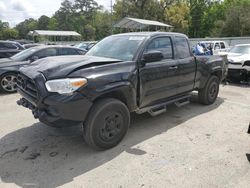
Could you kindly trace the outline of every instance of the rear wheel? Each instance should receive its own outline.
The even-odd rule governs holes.
[[[84,126],[84,138],[87,144],[95,149],[102,150],[111,148],[115,146],[123,139],[127,132],[129,127],[130,121],[130,114],[128,109],[126,105],[120,101],[115,99],[102,99],[104,100],[97,101],[94,105],[89,114]]]
[[[17,75],[14,73],[8,73],[4,74],[4,75],[0,77],[0,90],[6,93],[13,93],[17,91],[17,85],[16,87],[17,81]]]
[[[199,102],[206,105],[213,104],[217,98],[218,97],[219,89],[219,78],[216,76],[212,75],[209,79],[207,83],[204,88],[200,89],[198,94],[199,98]]]

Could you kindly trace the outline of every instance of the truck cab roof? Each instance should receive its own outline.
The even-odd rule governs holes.
[[[139,36],[143,36],[152,37],[162,35],[174,36],[178,36],[188,38],[185,34],[178,33],[172,32],[160,32],[156,31],[158,32],[138,32],[124,33],[112,35],[115,36],[136,36],[134,35]]]

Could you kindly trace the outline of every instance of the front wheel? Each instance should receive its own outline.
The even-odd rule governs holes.
[[[17,85],[16,87],[17,81],[17,75],[14,73],[8,73],[4,74],[4,75],[0,77],[0,90],[6,93],[15,93],[17,90]]]
[[[198,93],[199,101],[201,103],[207,105],[213,104],[217,98],[218,97],[219,89],[219,78],[216,76],[212,75],[208,80],[208,81],[204,88],[200,89]]]
[[[85,140],[88,145],[98,150],[103,150],[111,148],[117,145],[123,139],[127,132],[130,124],[130,114],[128,109],[126,105],[119,100],[115,99],[107,98],[109,99],[103,99],[96,102],[92,108],[84,125],[84,131],[83,135]]]

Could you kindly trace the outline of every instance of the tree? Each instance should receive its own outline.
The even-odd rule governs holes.
[[[111,31],[111,13],[107,11],[97,11],[94,17],[93,27],[95,28],[95,40],[99,40],[109,35],[110,35]]]
[[[72,2],[68,0],[64,0],[61,4],[61,6],[59,10],[55,13],[53,17],[57,20],[58,26],[57,30],[72,30],[73,28],[71,22],[72,24],[72,22],[71,18],[74,11]]]
[[[48,30],[49,22],[50,22],[50,18],[47,16],[44,15],[42,16],[38,19],[37,28],[40,30]]]
[[[26,20],[18,24],[15,28],[19,33],[19,37],[22,38],[26,38],[29,31],[32,31],[38,29],[37,24],[38,26],[38,24],[37,20],[36,20],[32,18],[28,19],[26,19]]]
[[[169,24],[174,26],[174,30],[175,32],[179,32],[183,33],[188,34],[189,24],[189,15],[190,11],[188,5],[185,3],[178,3],[178,4],[171,6],[167,9],[166,10],[167,19],[169,23]]]
[[[53,18],[50,18],[48,25],[48,30],[57,30],[58,28],[58,23],[56,18],[52,17]]]
[[[206,12],[208,5],[208,0],[189,0],[190,12],[190,22],[189,35],[192,37],[203,37],[203,34],[201,28],[202,23],[204,14]]]
[[[4,29],[2,32],[2,39],[6,40],[11,39],[17,39],[18,37],[18,31],[14,29],[10,28],[6,28],[8,29]]]
[[[9,23],[7,22],[2,22],[0,19],[0,31],[4,29],[10,28],[9,27]]]

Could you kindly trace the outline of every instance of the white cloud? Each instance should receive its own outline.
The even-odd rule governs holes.
[[[12,0],[10,3],[11,7],[12,5],[13,10],[26,12],[31,11],[35,10],[34,9],[32,5],[26,0]]]
[[[1,20],[9,22],[11,26],[15,26],[18,23],[28,18],[33,18],[37,19],[38,18],[42,15],[52,16],[60,7],[60,5],[63,0],[0,0],[0,18]],[[105,9],[110,10],[110,0],[96,0],[99,5],[103,5]],[[116,0],[112,0],[114,4],[115,1]]]
[[[0,18],[4,18],[4,13],[6,10],[7,9],[4,3],[2,2],[0,2]]]
[[[11,8],[16,11],[18,11],[22,13],[24,17],[33,16],[34,16],[33,14],[35,10],[31,3],[29,1],[25,0],[12,0],[10,3]]]

